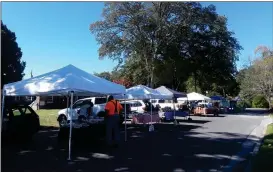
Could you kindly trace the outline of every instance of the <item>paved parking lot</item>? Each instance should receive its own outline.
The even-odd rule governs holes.
[[[161,171],[165,172],[172,171],[215,171],[228,164],[231,156],[240,151],[242,143],[255,127],[259,125],[264,118],[262,115],[254,115],[247,114],[245,115],[226,115],[219,117],[193,117],[193,121],[180,121],[179,125],[175,127],[172,123],[166,124],[159,124],[155,126],[155,132],[151,133],[148,132],[148,127],[140,126],[132,126],[128,125],[128,141],[122,143],[118,149],[110,150],[106,149],[101,141],[92,141],[88,140],[93,136],[86,135],[82,142],[86,144],[76,145],[73,148],[73,161],[69,162],[66,160],[67,154],[66,143],[62,144],[57,142],[57,130],[46,130],[37,134],[32,143],[15,148],[12,146],[2,148],[2,170],[5,171],[99,171]]]

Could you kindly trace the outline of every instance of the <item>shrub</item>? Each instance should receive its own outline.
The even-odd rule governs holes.
[[[264,96],[258,95],[254,97],[252,103],[252,107],[257,108],[268,108],[269,107],[269,103],[267,101]]]
[[[251,102],[250,100],[244,100],[242,101],[238,101],[236,105],[237,105],[238,108],[251,108],[252,107]]]

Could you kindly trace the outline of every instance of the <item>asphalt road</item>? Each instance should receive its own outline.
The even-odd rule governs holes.
[[[115,149],[106,149],[102,141],[90,141],[91,135],[86,135],[81,142],[86,144],[74,144],[72,151],[73,161],[67,162],[67,144],[57,142],[57,130],[45,130],[36,135],[32,143],[21,146],[14,146],[14,145],[2,147],[2,154],[1,163],[3,171],[95,171],[137,171],[135,172],[144,171],[160,171],[164,172],[179,171],[195,172],[200,171],[216,171],[229,163],[231,156],[235,154],[241,150],[241,144],[256,126],[258,126],[264,118],[261,114],[249,113],[245,115],[227,115],[220,117],[194,117],[192,122],[182,120],[178,126],[174,126],[172,123],[166,124],[159,124],[155,126],[155,132],[149,133],[147,126],[128,126],[128,142],[122,142],[119,148]]]

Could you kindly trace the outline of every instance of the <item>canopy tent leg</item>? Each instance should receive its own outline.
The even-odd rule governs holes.
[[[149,132],[150,132],[154,131],[154,127],[152,123],[152,99],[150,99],[151,107],[151,123],[149,127]]]
[[[70,124],[69,139],[69,151],[68,160],[71,160],[71,145],[72,131],[72,118],[73,120],[72,116],[73,114],[72,110],[73,102],[73,98],[74,94],[73,96],[74,92],[72,90],[70,94],[71,95],[70,110]]]
[[[175,125],[179,124],[177,122],[176,115],[176,111],[175,107],[174,98],[173,99],[173,105],[174,119],[174,125]]]
[[[67,110],[66,114],[68,114],[69,102],[69,95],[66,96],[67,102],[67,107],[66,105]]]
[[[191,116],[191,106],[190,106],[188,118],[189,122],[190,121],[193,119],[189,116]],[[187,98],[187,104],[189,101],[187,96]]]
[[[125,124],[125,143],[127,140],[127,112],[126,103],[125,96],[124,94],[125,105],[125,109],[124,107],[125,113],[125,122],[124,120]]]
[[[4,115],[4,111],[5,99],[5,93],[3,90],[3,92],[2,95],[3,93],[2,97],[2,101],[1,114],[1,129],[2,131],[3,122],[4,118],[3,120]]]

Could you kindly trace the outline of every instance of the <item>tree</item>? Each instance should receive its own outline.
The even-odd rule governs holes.
[[[252,107],[257,108],[268,108],[269,107],[269,103],[267,101],[264,96],[258,95],[254,97],[252,103]]]
[[[262,55],[253,61],[252,66],[250,66],[246,69],[244,78],[241,85],[241,90],[245,93],[256,95],[260,94],[265,97],[270,107],[272,107],[273,89],[273,55],[272,51],[268,48],[264,48],[264,49],[259,48],[257,49],[262,50],[261,54]]]
[[[124,79],[120,79],[118,80],[113,80],[113,82],[124,86],[127,88],[129,88],[133,86],[131,82]]]
[[[2,80],[1,84],[1,88],[3,88],[3,85],[13,82],[20,81],[24,76],[24,70],[26,65],[26,61],[21,61],[22,54],[21,49],[18,45],[16,41],[16,37],[15,33],[9,30],[6,25],[5,26],[1,20],[1,51],[2,49],[1,56],[2,63],[1,66]]]
[[[127,88],[131,87],[132,86],[132,82],[131,84],[130,80],[126,79],[121,75],[119,71],[113,71],[110,73],[111,72],[107,72],[95,73],[96,76],[100,77],[112,82],[125,86]]]
[[[95,36],[100,45],[99,52],[100,58],[108,57],[125,63],[123,67],[125,71],[133,72],[133,74],[125,74],[134,80],[134,75],[141,76],[137,81],[145,83],[152,87],[158,84],[163,84],[176,89],[182,89],[189,76],[193,76],[195,87],[200,87],[202,91],[210,89],[211,83],[216,83],[220,90],[225,90],[230,81],[235,81],[234,75],[236,71],[235,63],[238,59],[237,55],[241,47],[237,41],[233,36],[235,34],[227,30],[227,19],[217,14],[214,6],[202,7],[200,3],[190,2],[119,2],[106,3],[103,13],[103,20],[91,24],[90,29]]]
[[[110,72],[103,72],[99,73],[94,73],[94,75],[99,76],[97,77],[103,78],[110,81],[112,80],[112,77]]]

